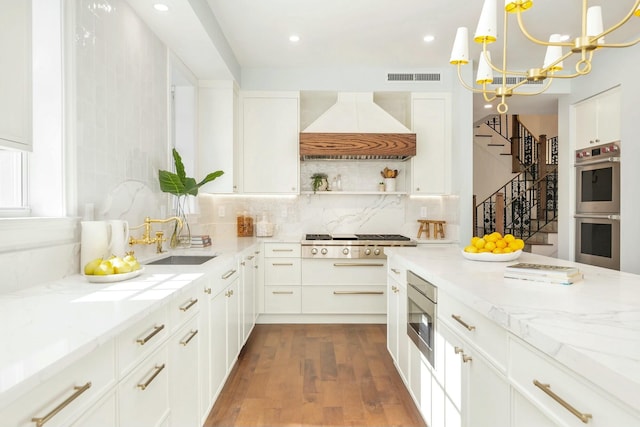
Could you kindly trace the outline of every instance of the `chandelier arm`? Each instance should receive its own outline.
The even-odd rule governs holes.
[[[502,69],[494,65],[487,54],[488,50],[486,48],[486,43],[483,43],[483,50],[482,54],[484,55],[486,61],[490,68],[496,72],[502,74],[504,78],[506,75],[521,76],[525,76],[528,74],[525,72],[511,71],[504,69]],[[503,52],[503,65],[506,66],[506,61],[504,60],[506,53],[506,49]]]
[[[634,12],[637,10],[640,5],[640,0],[636,0],[635,3],[625,17],[619,22],[608,29],[604,31],[600,34],[596,36],[590,38],[590,41],[597,43],[597,40],[607,35],[616,30],[626,23],[634,16]],[[585,30],[582,34],[586,34]],[[605,46],[608,47],[615,47],[613,46]],[[626,46],[619,46],[622,47],[628,47]],[[600,46],[602,45],[597,45]]]
[[[497,97],[497,96],[494,92],[493,96],[489,97],[487,93],[491,91],[486,90],[486,84],[483,84],[483,88],[482,92],[485,102],[490,102],[494,101]]]
[[[538,95],[546,91],[550,86],[553,80],[553,79],[558,76],[555,76],[548,78],[547,81],[543,87],[539,91],[535,92],[512,92],[513,95],[519,95],[529,96]]]
[[[575,53],[570,50],[569,51],[553,62],[546,67],[541,70],[542,73],[546,73],[550,70],[556,65],[567,59]]]
[[[607,44],[609,43],[602,44],[598,44],[599,48],[603,47],[604,48],[623,48],[632,46],[639,43],[640,42],[640,38],[630,42],[624,43],[615,43]]]
[[[518,8],[516,15],[517,15],[517,21],[520,29],[524,36],[532,42],[539,45],[548,46],[559,46],[572,47],[574,43],[564,42],[550,42],[538,39],[531,35],[524,25],[522,17],[522,11]]]
[[[465,82],[461,75],[461,64],[457,64],[458,76],[458,78],[463,87],[468,90],[475,93],[485,93],[484,89],[479,89],[469,85]]]

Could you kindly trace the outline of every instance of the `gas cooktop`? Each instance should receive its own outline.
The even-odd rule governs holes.
[[[386,258],[384,251],[384,247],[399,246],[417,246],[417,242],[405,236],[397,234],[306,234],[305,238],[302,242],[302,258],[359,258],[382,259]]]
[[[306,234],[305,239],[307,241],[350,241],[354,242],[363,241],[410,241],[411,239],[405,236],[397,234],[322,234]]]

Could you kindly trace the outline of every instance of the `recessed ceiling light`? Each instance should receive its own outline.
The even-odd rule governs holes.
[[[424,36],[423,40],[428,43],[433,41],[435,40],[435,36],[431,35],[428,35]]]
[[[485,109],[489,109],[493,107],[493,105],[491,104],[485,104],[484,107]]]
[[[161,3],[157,3],[153,5],[153,6],[156,11],[163,12],[167,12],[169,9],[170,8],[166,5]]]
[[[301,38],[297,35],[292,35],[289,37],[289,41],[295,43],[299,41],[300,39]]]

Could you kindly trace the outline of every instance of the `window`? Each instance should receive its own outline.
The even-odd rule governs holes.
[[[27,213],[26,175],[27,169],[27,158],[28,154],[23,152],[5,149],[0,148],[0,216],[19,216],[21,212]]]

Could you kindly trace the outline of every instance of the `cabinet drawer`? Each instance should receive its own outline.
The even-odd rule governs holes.
[[[301,257],[301,247],[299,243],[265,243],[265,254],[264,256],[269,258],[273,257],[278,258]]]
[[[301,286],[265,286],[265,313],[301,313]]]
[[[301,279],[303,284],[360,284],[385,284],[386,260],[348,260],[302,259],[302,274]]]
[[[404,284],[406,287],[407,275],[407,270],[405,266],[397,262],[393,258],[388,261],[387,276],[392,279],[398,283]]]
[[[455,331],[468,340],[475,346],[502,371],[506,371],[507,345],[507,331],[491,320],[479,313],[475,310],[462,303],[443,292],[438,292],[438,303],[437,307],[439,320],[444,321]]]
[[[565,426],[577,427],[586,425],[602,427],[609,426],[625,426],[640,425],[640,416],[626,409],[622,404],[613,400],[606,394],[579,376],[513,336],[509,341],[509,377],[516,388],[521,392],[523,396],[540,409],[555,422]]]
[[[168,349],[164,346],[141,363],[125,378],[118,384],[119,418],[119,427],[158,426],[169,414],[168,363]]]
[[[315,286],[302,286],[302,313],[313,313],[317,314],[322,313],[331,314],[335,313],[346,314],[386,314],[386,294],[385,296],[386,285],[373,285],[331,286],[317,285]]]
[[[120,334],[117,339],[117,356],[120,378],[128,372],[145,357],[155,350],[169,335],[169,328],[166,307],[163,307],[135,324]]]
[[[299,285],[301,281],[301,260],[298,258],[276,258],[278,259],[267,258],[265,261],[265,280],[266,284],[290,284]]]
[[[29,427],[34,427],[35,423],[32,418],[46,419],[46,427],[59,426],[68,426],[103,395],[107,389],[116,384],[115,353],[115,346],[112,339],[77,362],[58,373],[52,378],[29,392],[0,411],[0,424],[4,426]]]
[[[192,286],[188,292],[176,296],[169,305],[169,311],[170,323],[172,326],[172,331],[179,329],[187,320],[200,311],[200,308],[203,302],[202,291],[202,286],[199,282],[197,285]]]

